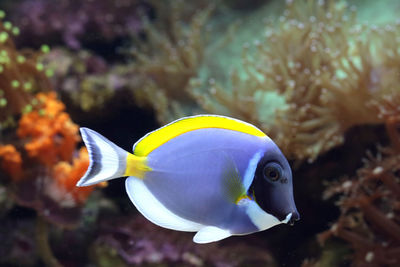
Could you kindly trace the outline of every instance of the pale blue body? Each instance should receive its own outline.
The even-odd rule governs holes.
[[[178,216],[201,224],[214,226],[224,229],[229,229],[232,234],[241,234],[254,232],[259,230],[250,219],[244,207],[232,202],[227,195],[226,187],[223,177],[227,168],[236,168],[240,176],[242,183],[248,169],[250,160],[256,153],[264,154],[272,143],[267,141],[268,139],[230,130],[214,128],[206,128],[185,133],[173,139],[162,145],[148,155],[148,164],[153,170],[147,173],[143,181],[149,190],[165,207]],[[251,171],[251,180],[247,182],[247,187],[251,184],[255,169]]]
[[[146,167],[141,166],[138,161],[134,162],[136,170],[125,182],[126,191],[130,199],[140,213],[152,222],[162,227],[174,230],[196,232],[193,241],[197,243],[207,243],[217,241],[233,235],[241,235],[261,231],[282,223],[292,223],[300,218],[294,203],[292,187],[292,173],[288,162],[274,142],[255,127],[255,135],[238,130],[219,128],[214,124],[188,130],[177,131],[177,136],[164,136],[168,140],[156,147],[142,159]],[[87,128],[81,128],[81,134],[89,153],[90,163],[87,171],[77,184],[79,186],[87,186],[126,175],[128,160],[132,155],[96,132]],[[252,125],[231,118],[212,115],[201,115],[181,119],[163,127],[169,128],[175,123],[188,119],[196,121],[196,117],[220,117],[222,122],[229,120],[247,127]],[[137,144],[150,136],[153,132],[140,139]],[[165,133],[160,129],[158,139]],[[134,157],[141,154],[134,151]]]

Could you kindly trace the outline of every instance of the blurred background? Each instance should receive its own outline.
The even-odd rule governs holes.
[[[396,0],[375,1],[273,0],[168,1],[158,0],[0,0],[0,266],[183,266],[400,266],[400,2]],[[192,234],[167,230],[152,224],[139,214],[126,195],[122,178],[94,187],[76,188],[76,183],[88,168],[88,155],[79,134],[79,126],[91,127],[130,152],[134,143],[146,133],[180,117],[204,113],[228,115],[257,125],[276,142],[289,160],[293,169],[295,200],[302,219],[293,226],[280,225],[263,232],[205,245],[192,243]]]

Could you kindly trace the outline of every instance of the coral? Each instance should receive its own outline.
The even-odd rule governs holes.
[[[91,186],[80,188],[76,187],[76,184],[80,178],[84,175],[89,165],[89,157],[86,148],[81,148],[79,152],[79,157],[73,159],[72,165],[65,161],[61,161],[55,164],[52,169],[52,174],[53,180],[55,184],[47,188],[47,194],[51,196],[55,200],[59,203],[64,206],[76,206],[75,201],[79,204],[85,203],[88,197],[96,186]],[[107,183],[101,183],[100,186],[105,186]]]
[[[325,242],[329,237],[334,236],[341,238],[352,246],[354,253],[352,262],[354,266],[396,266],[400,264],[400,163],[400,134],[399,130],[400,122],[399,98],[398,94],[394,96],[386,95],[380,105],[378,116],[385,121],[387,133],[392,145],[378,150],[378,154],[374,157],[371,152],[367,154],[368,158],[364,160],[364,166],[357,171],[357,176],[352,178],[344,178],[340,181],[333,183],[326,191],[323,197],[328,198],[340,194],[337,204],[340,208],[341,214],[337,222],[327,231],[319,235],[320,241]]]
[[[16,149],[14,146],[9,144],[10,145],[0,145],[0,153],[1,165],[2,169],[6,171],[14,180],[18,180],[21,178],[22,172],[22,160],[21,155]]]
[[[400,266],[400,87],[400,23],[384,15],[386,25],[373,25],[363,6],[375,1],[358,1],[360,13],[341,0],[287,0],[285,8],[283,1],[237,1],[81,0],[28,0],[10,1],[0,3],[8,10],[10,22],[0,21],[0,218],[2,225],[0,232],[0,264],[69,266],[84,265],[109,266],[258,266],[295,265],[305,258],[314,257],[319,248],[314,234],[326,230],[328,222],[335,222],[318,240],[325,241],[319,260],[306,260],[302,266]],[[294,189],[302,220],[292,228],[282,227],[249,236],[233,237],[217,243],[198,245],[192,242],[192,234],[163,229],[154,225],[138,214],[120,187],[123,180],[114,181],[106,190],[74,186],[88,168],[88,153],[81,146],[77,122],[99,130],[118,133],[122,146],[155,127],[154,122],[134,105],[153,109],[159,122],[164,123],[185,115],[207,112],[233,116],[254,124],[269,134],[289,158],[300,164],[307,160],[311,163],[293,167]],[[372,6],[390,6],[394,17],[398,17],[399,3],[390,1]],[[329,177],[331,182],[324,196],[325,202],[321,201],[321,193]],[[367,148],[372,150],[362,166],[360,159]],[[360,15],[365,15],[369,22],[361,23]],[[39,50],[43,40],[54,48],[45,45]],[[20,122],[10,127],[9,121]],[[337,210],[332,202],[337,200]]]
[[[115,218],[111,221],[103,221],[97,234],[98,238],[92,249],[95,253],[94,258],[99,266],[105,266],[104,262],[117,261],[116,256],[120,259],[122,258],[128,265],[147,265],[166,264],[175,266],[275,266],[276,264],[270,254],[264,249],[256,247],[258,246],[234,242],[214,243],[204,246],[200,246],[193,243],[191,234],[167,230],[154,225],[141,216],[137,217],[125,217]],[[107,251],[108,251],[109,257],[102,253]]]
[[[108,0],[99,2],[88,0],[67,0],[60,3],[49,0],[25,0],[20,2],[13,7],[11,20],[21,28],[21,41],[35,45],[35,40],[51,40],[56,43],[62,42],[67,46],[74,49],[80,49],[83,43],[107,43],[137,32],[141,29],[141,23],[139,13],[140,9],[145,7],[139,1],[123,0]]]
[[[24,218],[25,219],[17,218],[19,219],[13,218],[8,217],[6,218],[2,218],[2,226],[0,230],[0,237],[2,241],[0,245],[0,264],[4,266],[33,266],[37,260],[36,254],[37,252],[37,247],[34,238],[35,236],[34,221],[30,219]]]
[[[356,125],[384,123],[378,116],[378,107],[370,103],[391,91],[399,91],[397,74],[399,66],[398,41],[399,25],[373,26],[357,24],[355,7],[348,7],[346,3],[341,1],[287,1],[287,6],[277,25],[267,23],[264,39],[254,41],[254,45],[245,45],[242,55],[244,74],[234,70],[231,76],[232,91],[225,90],[215,79],[211,80],[209,94],[197,93],[198,101],[208,111],[231,114],[258,125],[273,137],[288,156],[298,159],[314,160],[321,154],[342,143],[345,131]]]
[[[61,101],[57,100],[55,91],[48,93],[38,93],[27,111],[23,114],[19,121],[19,126],[16,133],[24,145],[24,150],[20,152],[10,145],[2,147],[4,153],[0,156],[10,161],[10,155],[16,157],[12,153],[21,155],[18,162],[20,172],[17,179],[12,179],[10,188],[17,204],[35,210],[37,214],[36,223],[36,236],[35,243],[40,257],[48,266],[62,266],[53,254],[49,239],[49,232],[54,226],[70,229],[76,228],[82,220],[83,208],[94,187],[81,188],[75,187],[76,183],[86,171],[89,165],[88,151],[83,147],[77,156],[74,155],[79,138],[77,125],[73,123],[68,114],[64,111],[65,107]],[[12,168],[9,163],[6,168]]]
[[[131,75],[137,77],[137,87],[133,89],[136,102],[140,105],[144,106],[148,105],[155,109],[159,121],[165,123],[191,112],[197,106],[192,96],[188,91],[190,87],[190,80],[197,75],[197,71],[204,57],[206,24],[212,10],[212,5],[206,8],[192,13],[187,11],[187,7],[183,1],[159,3],[158,11],[168,15],[167,19],[162,17],[152,23],[148,22],[144,23],[144,32],[146,36],[146,42],[136,42],[137,46],[130,50],[134,61],[129,67],[129,71]],[[190,17],[185,19],[186,16]]]
[[[378,117],[385,122],[386,130],[387,134],[389,137],[394,149],[398,152],[400,152],[400,138],[398,138],[398,126],[400,123],[400,91],[394,91],[384,95],[380,98],[371,102],[371,105],[375,105],[379,110]]]
[[[40,60],[41,52],[35,52],[31,50],[18,50],[15,46],[14,42],[12,38],[19,34],[19,28],[15,27],[8,21],[0,22],[0,123],[5,127],[8,121],[10,123],[13,115],[20,114],[24,107],[29,104],[32,97],[32,92],[46,91],[51,89],[51,85],[46,77],[46,73],[49,74],[44,68]],[[0,20],[5,17],[4,11],[0,10]],[[42,50],[47,53],[48,47],[43,45]]]
[[[353,260],[354,266],[397,266],[400,262],[400,185],[400,178],[398,174],[400,170],[400,155],[390,148],[385,148],[375,157],[369,155],[369,159],[365,161],[365,166],[357,171],[357,177],[349,179],[345,179],[332,185],[325,193],[325,197],[329,197],[336,194],[340,193],[341,197],[337,204],[341,207],[341,215],[337,222],[329,230],[319,236],[322,242],[332,235],[343,239],[351,245],[354,251]]]
[[[83,147],[77,156],[74,156],[79,138],[77,125],[73,123],[68,114],[64,111],[65,107],[61,101],[57,100],[55,92],[37,94],[31,111],[27,112],[21,117],[17,131],[17,136],[23,140],[25,150],[23,153],[25,160],[22,165],[21,179],[14,180],[16,198],[19,204],[35,209],[51,222],[69,227],[79,222],[82,207],[95,187],[77,188],[76,183],[86,171],[89,165],[88,151]]]
[[[57,100],[54,91],[47,94],[39,93],[36,97],[36,104],[33,109],[22,116],[19,122],[17,133],[20,138],[28,138],[31,140],[25,144],[25,148],[29,156],[37,158],[41,163],[50,166],[61,160],[69,160],[80,138],[78,134],[78,126],[72,122],[68,114],[64,111],[65,107],[64,104]]]
[[[43,60],[46,67],[55,71],[52,80],[56,87],[62,98],[70,98],[75,105],[79,106],[82,110],[87,112],[101,108],[106,102],[112,98],[116,92],[122,89],[135,86],[133,81],[133,77],[128,78],[124,75],[126,71],[118,67],[112,67],[101,57],[93,54],[85,50],[81,50],[77,52],[71,52],[61,48],[54,48],[50,53],[46,54]]]
[[[143,15],[140,19],[141,29],[140,35],[130,31],[132,36],[131,49],[121,49],[128,58],[128,62],[124,64],[111,64],[102,57],[86,50],[71,52],[61,48],[53,50],[44,57],[44,65],[53,71],[52,80],[63,99],[69,98],[85,111],[91,111],[101,107],[120,90],[130,91],[134,95],[136,103],[141,106],[149,106],[155,109],[161,122],[168,122],[176,118],[192,112],[197,105],[188,90],[191,78],[195,77],[204,57],[206,24],[213,6],[208,6],[202,9],[196,9],[197,6],[205,7],[205,3],[186,5],[183,1],[165,2],[155,1],[150,3],[157,13],[157,18],[153,21]],[[42,0],[34,9],[46,10],[47,6],[54,5],[48,1]],[[80,6],[74,1],[67,1],[66,5],[72,9]],[[87,1],[83,2],[83,7],[92,5]],[[42,18],[52,20],[52,16],[45,16]],[[54,19],[63,19],[62,15]],[[84,7],[81,12],[88,12]],[[107,12],[113,13],[112,7]],[[132,5],[139,9],[138,5]]]
[[[88,153],[84,148],[80,150],[78,155],[74,156],[79,138],[77,125],[73,123],[68,114],[64,111],[65,107],[61,101],[57,100],[55,92],[48,93],[38,93],[32,102],[31,110],[24,113],[20,119],[17,134],[24,147],[23,151],[18,151],[11,145],[1,146],[1,157],[7,164],[3,166],[5,170],[11,172],[13,191],[18,204],[34,209],[50,222],[67,227],[73,227],[78,223],[81,215],[82,209],[94,187],[79,188],[75,186],[77,182],[87,169],[89,165]]]
[[[0,218],[4,218],[12,207],[14,206],[14,202],[10,191],[8,191],[6,186],[0,185]]]

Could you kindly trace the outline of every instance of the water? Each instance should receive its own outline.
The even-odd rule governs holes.
[[[400,54],[399,1],[250,1],[244,4],[239,1],[170,1],[106,0],[102,1],[0,0],[0,230],[0,264],[6,266],[328,266],[399,266],[400,218],[399,156]],[[292,168],[294,197],[301,219],[292,226],[282,225],[251,235],[233,237],[203,246],[192,242],[193,234],[164,229],[149,222],[137,211],[124,192],[124,179],[116,179],[100,186],[82,189],[74,186],[89,166],[88,156],[78,131],[80,126],[92,128],[128,151],[139,138],[162,125],[184,116],[206,113],[231,116],[256,125],[274,140],[288,159]]]

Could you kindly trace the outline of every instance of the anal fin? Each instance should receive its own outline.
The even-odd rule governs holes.
[[[126,179],[126,190],[128,195],[130,199],[136,207],[147,219],[155,224],[165,228],[180,231],[185,231],[194,232],[204,227],[204,225],[183,218],[175,214],[166,208],[149,190],[141,179],[131,176]]]
[[[218,241],[226,238],[231,236],[232,235],[229,230],[225,230],[214,226],[206,226],[198,231],[192,240],[196,243],[203,244]]]

